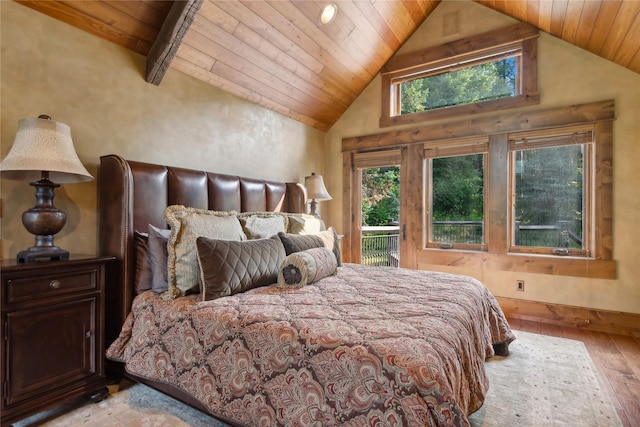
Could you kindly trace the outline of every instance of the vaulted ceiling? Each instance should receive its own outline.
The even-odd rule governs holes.
[[[121,1],[93,0],[89,1],[17,1],[22,4],[147,57],[146,81],[159,85],[169,67],[318,129],[326,131],[333,125],[390,58],[439,4],[441,0],[336,0],[338,15],[329,25],[318,25],[321,8],[330,0],[251,0]],[[478,3],[534,26],[541,30],[640,74],[640,0],[473,0]]]

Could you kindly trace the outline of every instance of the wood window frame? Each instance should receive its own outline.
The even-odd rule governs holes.
[[[461,39],[435,47],[408,54],[397,56],[389,60],[381,71],[382,85],[382,109],[379,123],[380,127],[387,127],[421,122],[484,112],[501,110],[539,104],[539,95],[537,89],[537,38],[540,32],[534,27],[525,23],[520,23],[504,28]],[[431,70],[447,67],[456,67],[462,62],[479,60],[489,54],[511,51],[515,49],[521,50],[520,74],[518,94],[514,96],[460,105],[401,115],[398,111],[399,96],[398,95],[400,82],[409,79],[411,75],[427,73]]]
[[[613,169],[612,164],[613,142],[613,122],[615,118],[615,101],[609,100],[534,111],[520,111],[516,113],[504,113],[468,120],[457,121],[392,131],[364,136],[346,138],[342,139],[344,191],[345,200],[350,200],[354,181],[352,161],[356,153],[378,150],[401,149],[406,184],[401,203],[406,205],[401,222],[407,226],[407,247],[402,266],[412,268],[431,265],[478,269],[484,269],[607,279],[616,279],[616,263],[613,257]],[[546,256],[535,254],[517,254],[509,252],[509,169],[509,134],[525,130],[548,129],[578,125],[593,125],[595,136],[594,168],[596,172],[592,179],[594,184],[593,217],[594,240],[591,244],[593,249],[590,257]],[[426,229],[424,210],[425,197],[423,184],[425,176],[424,146],[437,141],[451,141],[485,135],[489,137],[489,169],[486,222],[487,226],[487,252],[429,248],[424,247]],[[351,233],[352,203],[345,203],[343,231],[348,238]]]

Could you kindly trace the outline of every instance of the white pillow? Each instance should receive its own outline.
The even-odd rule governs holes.
[[[292,234],[311,234],[326,230],[326,226],[322,219],[321,219],[309,214],[299,213],[289,213],[287,215],[289,224],[286,232]]]
[[[247,240],[235,211],[225,212],[191,208],[180,205],[172,205],[165,208],[164,217],[172,230],[168,242],[168,258],[167,262],[168,274],[168,291],[165,298],[170,299],[199,291],[199,279],[200,275],[197,258],[196,239],[201,236],[215,239],[239,241]]]
[[[240,213],[238,216],[245,234],[248,240],[269,238],[276,235],[280,232],[286,232],[288,223],[288,220],[286,216],[280,213],[274,212],[253,212],[249,213]]]

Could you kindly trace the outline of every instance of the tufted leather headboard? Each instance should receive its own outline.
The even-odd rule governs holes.
[[[134,297],[135,259],[135,250],[133,242],[134,231],[147,232],[148,223],[166,229],[163,213],[167,206],[177,204],[192,207],[223,211],[234,210],[240,212],[264,211],[305,212],[305,189],[300,183],[283,183],[146,163],[130,161],[116,155],[108,155],[100,158],[98,186],[99,190],[99,255],[108,255],[117,257],[117,267],[110,270],[106,288],[106,332],[107,346],[117,337],[129,311]]]

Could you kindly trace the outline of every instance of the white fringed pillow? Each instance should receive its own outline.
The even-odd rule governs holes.
[[[196,239],[201,236],[209,238],[233,241],[240,241],[247,240],[237,216],[237,212],[231,211],[226,212],[192,208],[179,205],[171,205],[164,210],[164,217],[172,230],[168,242],[168,257],[167,261],[168,277],[168,291],[165,295],[165,299],[170,299],[199,291],[200,273],[197,258]]]
[[[321,247],[293,253],[287,256],[282,263],[278,272],[277,287],[282,288],[300,288],[304,286],[315,282],[323,278],[333,275],[337,273],[337,261],[333,252],[325,247]]]
[[[247,212],[238,214],[238,217],[243,228],[245,234],[248,240],[269,238],[281,232],[285,232],[288,228],[288,217],[282,213],[276,212]]]
[[[293,234],[306,234],[315,233],[327,230],[323,220],[312,215],[303,213],[288,213],[287,215],[289,222],[289,224],[286,232]]]

